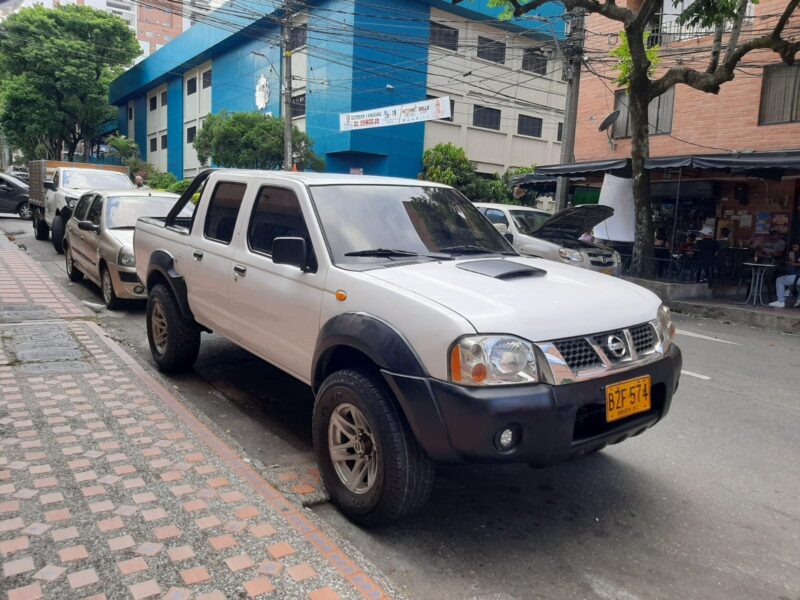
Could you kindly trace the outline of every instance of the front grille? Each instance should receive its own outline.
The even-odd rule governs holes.
[[[594,251],[591,251],[586,253],[590,261],[593,266],[602,267],[610,267],[615,265],[613,253],[598,252]]]
[[[596,365],[602,363],[599,357],[585,338],[574,338],[555,342],[553,343],[567,364],[573,372],[580,369]]]
[[[656,344],[655,333],[652,326],[648,323],[644,323],[630,328],[630,332],[635,350],[639,354],[651,351]]]

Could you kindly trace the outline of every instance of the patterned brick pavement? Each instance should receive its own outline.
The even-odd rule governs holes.
[[[388,597],[386,591],[340,548],[298,507],[272,486],[97,326],[30,258],[3,239],[0,243],[0,314],[0,332],[7,361],[0,369],[0,595],[8,600],[59,599],[146,599],[302,598],[322,600]],[[23,310],[33,301],[59,320]],[[288,479],[296,486],[313,480],[314,473],[304,473]],[[68,354],[71,360],[53,360],[55,351]]]

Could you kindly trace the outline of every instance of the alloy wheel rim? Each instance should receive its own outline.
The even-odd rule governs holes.
[[[112,284],[110,276],[108,271],[103,271],[102,286],[103,296],[106,303],[110,302],[112,298]]]
[[[164,354],[166,350],[168,335],[168,326],[164,310],[162,306],[159,302],[154,302],[153,309],[151,315],[152,334],[154,347],[159,354]]]
[[[328,440],[329,452],[336,474],[347,489],[356,494],[365,494],[373,488],[377,480],[379,460],[379,452],[370,426],[362,412],[352,404],[345,403],[337,405],[330,416],[328,431]]]
[[[19,212],[19,216],[24,219],[28,219],[32,216],[32,212],[30,207],[27,203],[20,208]]]
[[[73,269],[73,264],[71,256],[71,252],[68,248],[65,253],[66,271],[68,275],[68,276],[72,275]]]

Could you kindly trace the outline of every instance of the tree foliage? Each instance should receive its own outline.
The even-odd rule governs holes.
[[[617,85],[627,88],[629,85],[634,66],[629,43],[625,32],[620,32],[620,44],[608,53],[619,61],[616,66],[618,76],[616,80]],[[659,45],[648,46],[648,41],[652,33],[648,31],[644,33],[644,42],[647,58],[650,64],[648,74],[651,78],[655,73],[660,60],[659,52],[661,48]]]
[[[9,142],[22,150],[28,158],[60,158],[61,149],[66,149],[71,160],[80,141],[91,144],[107,124],[116,120],[118,111],[108,103],[108,85],[141,51],[133,32],[122,18],[87,6],[65,5],[50,9],[37,5],[14,13],[0,25],[0,76],[3,99],[0,123]]]
[[[282,118],[276,118],[256,112],[236,112],[230,113],[223,111],[217,114],[209,115],[195,138],[194,147],[201,163],[206,164],[209,159],[215,164],[223,167],[276,170],[281,168],[284,155],[284,122]],[[293,126],[292,139],[294,162],[299,169],[319,171],[324,170],[324,161],[313,152],[313,141],[305,134]]]

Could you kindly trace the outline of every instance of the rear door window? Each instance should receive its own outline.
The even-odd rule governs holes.
[[[237,219],[247,187],[246,183],[232,182],[218,182],[210,199],[206,215],[204,227],[204,236],[208,239],[228,245],[232,239]]]

